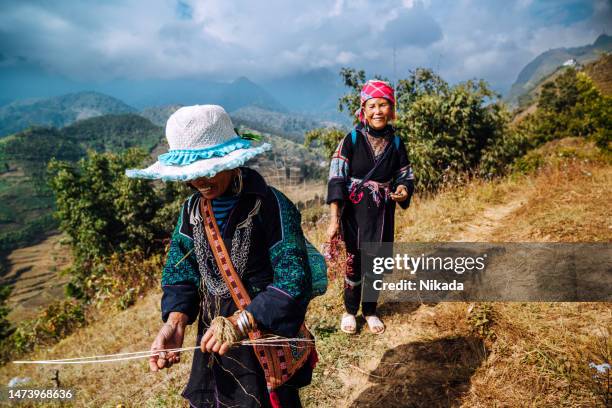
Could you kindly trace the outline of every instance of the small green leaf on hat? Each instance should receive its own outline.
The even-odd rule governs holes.
[[[239,133],[237,129],[233,129],[235,130],[237,135],[243,139],[256,141],[260,141],[262,140],[262,136],[257,134],[249,133]]]

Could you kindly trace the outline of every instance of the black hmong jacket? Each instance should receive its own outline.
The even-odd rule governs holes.
[[[307,265],[307,250],[302,230],[300,213],[290,200],[277,190],[268,186],[257,172],[248,168],[241,168],[243,176],[243,189],[236,204],[225,221],[221,234],[235,266],[252,300],[247,309],[253,316],[259,328],[286,337],[294,337],[304,320],[306,309],[312,293],[310,271]],[[162,273],[162,318],[165,322],[171,312],[182,312],[188,315],[190,324],[198,320],[197,346],[212,319],[218,315],[231,316],[237,309],[229,293],[223,293],[225,285],[211,263],[210,248],[195,248],[192,215],[200,194],[195,192],[183,205],[172,238],[166,264]],[[194,356],[191,377],[183,395],[195,407],[222,406],[267,406],[267,390],[263,372],[251,347],[241,346],[233,348],[224,356],[205,354],[197,350]],[[287,386],[301,386],[309,383],[312,370],[307,364]]]
[[[361,123],[342,139],[331,159],[328,186],[327,203],[338,201],[343,205],[341,218],[344,238],[348,249],[355,253],[363,242],[393,242],[395,201],[388,196],[399,184],[406,186],[409,194],[407,199],[399,204],[404,209],[408,207],[414,190],[414,176],[403,141],[394,134],[394,130],[390,125],[379,131],[370,129],[369,137]],[[358,184],[376,165],[377,161],[381,161],[368,180],[389,185],[388,189],[378,188],[372,183],[361,186],[361,200],[354,204],[349,198],[350,189]]]

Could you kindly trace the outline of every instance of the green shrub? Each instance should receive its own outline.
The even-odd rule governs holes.
[[[319,128],[307,132],[305,135],[304,145],[308,147],[313,146],[322,147],[326,157],[331,157],[335,151],[340,141],[347,134],[346,130],[338,128]]]
[[[468,81],[452,86],[429,69],[416,69],[405,79],[399,79],[396,88],[397,110],[396,130],[406,143],[418,189],[434,191],[446,184],[455,184],[474,176],[492,177],[502,175],[513,169],[526,172],[531,171],[541,164],[535,156],[517,160],[532,149],[552,140],[573,136],[590,138],[602,149],[610,150],[612,141],[612,98],[602,95],[586,74],[568,68],[555,80],[545,84],[537,100],[538,109],[515,126],[510,126],[510,113],[485,81]],[[366,78],[364,71],[344,68],[339,72],[350,92],[339,100],[340,110],[345,111],[356,121],[354,113],[360,106],[359,91]],[[345,133],[338,129],[315,129],[307,134],[306,145],[317,144],[330,156]]]
[[[407,79],[399,79],[396,90],[397,112],[396,128],[398,133],[406,143],[415,175],[417,187],[427,190],[435,190],[442,185],[464,179],[466,174],[476,173],[484,157],[489,161],[484,171],[489,172],[494,166],[491,162],[508,155],[504,152],[499,153],[492,147],[499,146],[511,147],[510,141],[503,142],[510,116],[503,104],[499,100],[499,96],[492,91],[484,81],[468,81],[452,86],[429,69],[418,69],[411,72]],[[365,79],[365,72],[345,68],[340,71],[345,84],[351,91],[339,100],[340,111],[346,111],[355,121],[354,112],[360,105],[359,91]],[[306,142],[322,144],[329,156],[345,133],[337,129],[318,129],[307,133]]]
[[[10,313],[10,309],[7,305],[7,301],[12,291],[12,287],[8,285],[0,285],[0,340],[5,338],[11,334],[12,330],[10,322],[7,318],[8,314]]]
[[[92,272],[91,268],[113,254],[126,252],[137,249],[148,254],[160,249],[162,245],[162,239],[169,233],[160,229],[158,224],[153,221],[157,212],[163,204],[149,181],[127,178],[124,173],[126,168],[139,166],[147,154],[139,150],[128,150],[120,154],[88,152],[88,156],[75,164],[52,160],[48,167],[51,177],[51,185],[57,198],[57,209],[56,216],[60,224],[60,229],[69,236],[76,265],[72,268],[73,278],[69,291],[76,295],[86,293],[81,286]]]
[[[77,301],[71,300],[65,300],[56,302],[50,305],[36,318],[21,322],[11,334],[0,342],[0,361],[5,362],[18,355],[31,351],[36,347],[51,344],[58,341],[72,332],[77,328],[85,325],[85,315],[83,305]]]
[[[144,295],[148,289],[159,284],[160,272],[163,266],[163,255],[157,254],[146,258],[141,250],[132,250],[121,254],[117,253],[113,254],[104,262],[99,263],[92,269],[92,273],[84,282],[85,296],[95,304],[100,305],[111,303],[122,311],[132,305],[138,297]]]
[[[518,131],[529,134],[532,140],[532,146],[535,147],[549,141],[567,137],[582,137],[594,140],[599,147],[609,150],[612,139],[612,98],[604,95],[597,89],[590,78],[582,72],[577,72],[572,68],[568,68],[556,79],[544,85],[538,99],[538,110],[522,121],[518,127]]]
[[[532,151],[521,157],[516,160],[513,165],[513,169],[517,172],[525,174],[531,173],[539,169],[544,163],[544,159],[541,153],[536,151]]]

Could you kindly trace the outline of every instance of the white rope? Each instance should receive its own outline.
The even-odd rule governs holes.
[[[165,349],[153,351],[149,350],[145,351],[131,352],[91,356],[51,360],[18,360],[11,362],[14,364],[56,364],[60,365],[67,364],[77,364],[100,363],[131,360],[149,357],[158,355],[163,352],[176,352],[191,351],[201,348],[199,346]],[[314,342],[314,339],[309,339],[297,338],[289,339],[278,336],[267,337],[255,340],[245,340],[238,343],[238,345],[248,346],[251,345],[258,345],[264,347],[270,347],[284,345],[287,341],[294,342]],[[293,346],[296,347],[304,347],[302,346]],[[115,358],[107,358],[109,357],[117,357]]]
[[[67,361],[72,361],[92,359],[98,359],[102,358],[119,356],[136,355],[142,355],[146,354],[146,356],[159,354],[159,352],[165,352],[182,351],[192,349],[192,347],[187,347],[189,348],[185,348],[167,349],[159,350],[154,353],[150,350],[145,351],[131,352],[113,354],[99,355],[84,357],[69,358],[65,359],[49,360],[45,360],[48,361],[60,362]]]
[[[78,364],[95,363],[119,361],[129,360],[154,356],[164,352],[177,352],[194,350],[199,348],[199,346],[193,346],[195,347],[190,347],[158,350],[154,352],[149,350],[145,351],[113,354],[94,356],[72,358],[52,360],[21,360],[13,361],[14,364]],[[118,357],[108,359],[105,357]]]

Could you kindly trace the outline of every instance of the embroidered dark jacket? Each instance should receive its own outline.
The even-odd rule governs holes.
[[[362,200],[356,205],[349,200],[349,190],[352,179],[363,179],[375,165],[377,158],[384,158],[369,179],[380,183],[391,182],[391,192],[400,184],[406,186],[409,197],[398,205],[404,209],[408,207],[414,190],[414,178],[404,143],[400,138],[394,136],[393,130],[390,126],[378,132],[369,132],[375,135],[370,142],[362,124],[358,124],[355,129],[354,143],[352,132],[346,135],[339,144],[331,159],[328,183],[327,204],[338,200],[342,205],[342,220],[343,235],[347,245],[353,252],[357,251],[361,242],[393,242],[395,202],[380,191],[376,192],[364,186]],[[372,142],[385,145],[378,157],[375,154]],[[390,153],[384,156],[384,149],[391,149]]]
[[[242,276],[242,280],[253,301],[247,308],[252,314],[261,329],[286,337],[294,337],[303,321],[311,293],[310,271],[307,267],[307,254],[299,210],[282,193],[267,185],[262,177],[255,171],[247,168],[241,168],[243,175],[243,190],[237,203],[230,213],[221,232],[226,246],[232,257],[232,238],[236,230],[246,219],[258,200],[262,203],[259,211],[254,218],[247,261]],[[196,193],[184,203],[173,235],[166,263],[162,275],[162,320],[166,321],[170,312],[182,312],[188,315],[190,324],[198,319],[197,346],[210,321],[217,315],[230,316],[236,309],[231,297],[216,297],[204,292],[208,289],[201,282],[201,275],[194,249],[193,232],[189,215],[200,193]],[[204,354],[197,350],[194,356],[191,378],[183,395],[195,406],[216,406],[217,402],[228,405],[259,406],[252,397],[247,396],[234,378],[241,378],[240,383],[250,394],[261,397],[259,402],[267,406],[265,378],[251,347],[240,346],[233,348],[223,357],[214,355],[215,363],[209,368],[210,354]],[[312,370],[307,364],[286,386],[294,387],[309,384]]]

